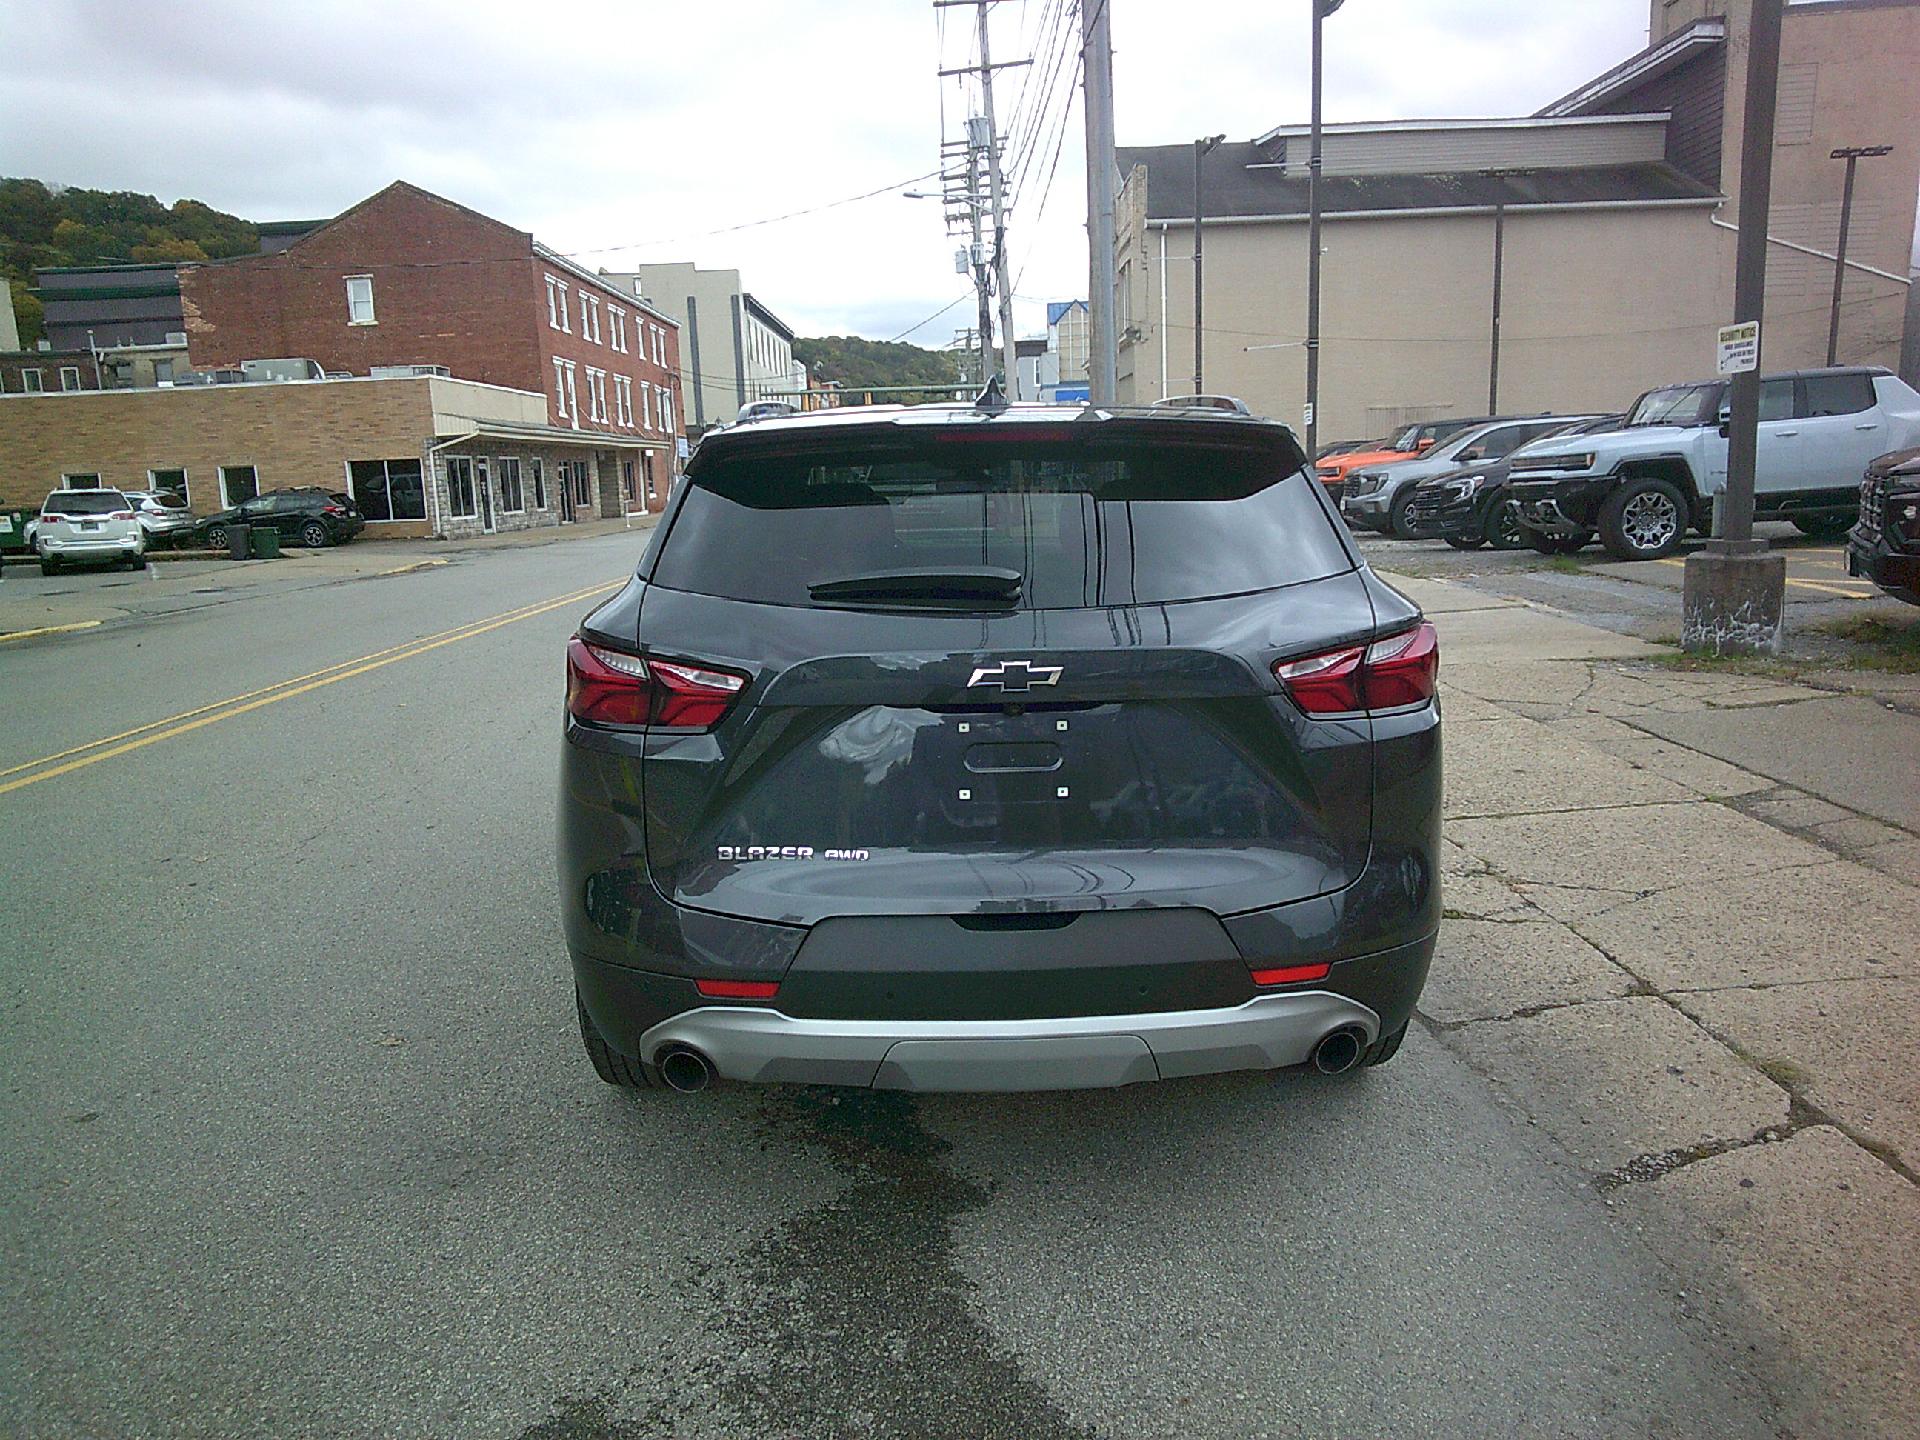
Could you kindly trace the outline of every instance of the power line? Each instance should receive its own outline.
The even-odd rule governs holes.
[[[945,315],[960,304],[974,298],[974,291],[971,289],[891,339],[886,343],[898,343],[913,333]]]

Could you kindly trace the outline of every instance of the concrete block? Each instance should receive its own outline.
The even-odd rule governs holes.
[[[1786,557],[1779,553],[1730,554],[1711,550],[1694,552],[1686,558],[1682,610],[1681,645],[1687,651],[1714,655],[1773,654],[1779,650],[1785,599]]]
[[[1745,1138],[1788,1120],[1789,1096],[1659,998],[1642,996],[1570,1006],[1519,1019],[1481,1021],[1444,1034],[1445,1042],[1514,1097],[1521,1108],[1583,1165],[1596,1172],[1612,1171],[1639,1157]]]
[[[1443,923],[1430,976],[1419,1005],[1422,1014],[1444,1023],[1510,1016],[1516,1011],[1626,996],[1633,983],[1630,976],[1564,926],[1551,922],[1449,920]]]
[[[1920,1072],[1911,1061],[1920,1050],[1920,978],[1907,976],[1716,992],[1678,997],[1682,1007],[1734,1043],[1859,1136],[1888,1145],[1908,1168],[1920,1168]]]
[[[1719,1269],[1775,1327],[1804,1370],[1821,1380],[1819,1393],[1797,1399],[1780,1418],[1782,1435],[1910,1438],[1920,1407],[1920,1261],[1920,1191],[1828,1126],[1804,1129],[1783,1142],[1746,1147],[1691,1164],[1652,1182],[1623,1188],[1618,1199],[1665,1248],[1704,1242]]]

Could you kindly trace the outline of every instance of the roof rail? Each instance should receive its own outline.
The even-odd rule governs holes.
[[[1250,417],[1252,413],[1244,401],[1232,396],[1216,394],[1197,394],[1165,398],[1152,402],[1150,408],[1157,409],[1195,409],[1210,410]]]
[[[785,401],[755,401],[742,406],[737,414],[736,423],[749,423],[754,421],[791,416],[800,413],[797,407]]]

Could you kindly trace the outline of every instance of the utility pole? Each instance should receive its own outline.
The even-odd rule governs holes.
[[[1310,138],[1308,172],[1309,221],[1308,234],[1308,305],[1306,345],[1306,394],[1304,420],[1307,456],[1311,461],[1317,449],[1321,288],[1321,216],[1319,186],[1322,167],[1322,67],[1323,46],[1322,27],[1324,19],[1338,10],[1344,0],[1312,0],[1310,58]]]
[[[1784,612],[1785,557],[1752,538],[1760,372],[1765,336],[1758,334],[1752,367],[1733,375],[1730,387],[1729,452],[1719,534],[1705,549],[1686,558],[1683,588],[1682,646],[1688,650],[1715,653],[1772,653],[1778,649]],[[1756,0],[1751,10],[1741,157],[1734,307],[1736,324],[1762,322],[1783,0]]]
[[[1202,181],[1204,157],[1226,137],[1222,134],[1194,140],[1194,238],[1193,242],[1194,352],[1193,394],[1205,394],[1203,375],[1203,197]]]
[[[1494,204],[1494,224],[1488,400],[1487,415],[1499,414],[1498,394],[1503,294],[1504,233],[1506,196],[1503,188],[1496,196]],[[1532,170],[1515,168],[1489,168],[1478,172],[1484,177],[1497,180],[1510,176],[1530,174]]]
[[[1117,338],[1114,325],[1115,260],[1114,125],[1109,0],[1080,0],[1084,75],[1089,247],[1089,379],[1091,404],[1110,407],[1117,399]]]
[[[1857,160],[1861,158],[1874,158],[1889,154],[1894,147],[1888,145],[1865,147],[1844,147],[1831,150],[1830,159],[1844,159],[1846,163],[1832,294],[1826,364],[1830,367],[1836,365],[1840,318]]]

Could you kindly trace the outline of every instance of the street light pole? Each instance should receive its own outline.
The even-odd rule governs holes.
[[[1683,587],[1682,645],[1685,649],[1719,654],[1777,651],[1784,617],[1785,556],[1752,539],[1760,382],[1759,362],[1764,354],[1764,330],[1757,337],[1752,367],[1733,375],[1729,389],[1728,457],[1719,536],[1686,560]],[[1781,27],[1785,0],[1755,0],[1750,14],[1740,173],[1734,309],[1734,322],[1760,326],[1763,311]]]
[[[1830,159],[1845,159],[1846,164],[1832,294],[1826,364],[1830,367],[1836,365],[1840,319],[1857,159],[1883,156],[1891,152],[1892,145],[1866,147],[1844,147],[1831,150]]]
[[[1203,378],[1203,201],[1202,178],[1204,157],[1226,137],[1222,134],[1194,140],[1194,231],[1193,254],[1194,324],[1194,367],[1193,390],[1195,394],[1205,394]]]
[[[1117,339],[1114,328],[1116,222],[1114,184],[1114,126],[1110,21],[1110,0],[1083,0],[1080,6],[1083,49],[1089,249],[1089,379],[1091,404],[1098,406],[1115,404],[1117,387]]]
[[[1498,397],[1503,269],[1505,196],[1495,201],[1489,380],[1487,414],[1498,415]]]
[[[1321,217],[1319,187],[1322,164],[1322,21],[1339,9],[1344,0],[1311,0],[1312,10],[1310,56],[1310,137],[1308,171],[1309,224],[1308,231],[1308,301],[1306,345],[1306,394],[1304,420],[1307,456],[1311,460],[1317,450],[1321,280]]]

